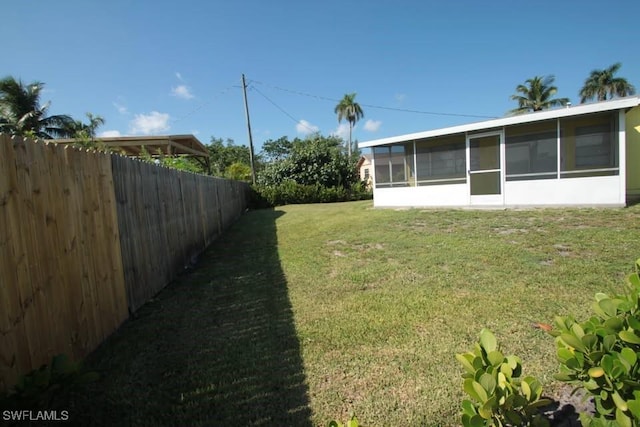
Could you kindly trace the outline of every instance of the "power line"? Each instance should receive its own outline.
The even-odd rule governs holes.
[[[369,108],[380,109],[401,112],[432,115],[449,116],[459,117],[480,118],[494,119],[499,117],[493,116],[456,113],[441,112],[425,111],[409,109],[381,106],[370,104],[360,104],[363,106]],[[334,102],[340,102],[340,100],[323,96],[311,94],[295,90],[284,88],[259,81],[253,80],[249,82],[263,85],[277,90],[307,97]]]
[[[303,121],[299,120],[294,117],[281,107],[269,98],[258,89],[254,86],[250,86],[250,90],[254,90],[263,97],[274,106],[284,114],[296,123],[304,127],[310,131],[311,133],[316,132],[316,129],[313,129],[306,125]]]
[[[231,89],[239,87],[236,85],[231,85],[220,91],[208,100],[202,103],[197,107],[185,114],[177,118],[170,120],[170,123],[174,124],[187,118],[193,115],[205,107],[209,105],[215,100],[228,93]]]

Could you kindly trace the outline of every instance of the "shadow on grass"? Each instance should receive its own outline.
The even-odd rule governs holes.
[[[307,387],[285,279],[278,256],[275,220],[284,213],[274,210],[259,210],[248,213],[204,253],[195,269],[170,285],[154,299],[139,310],[135,318],[129,321],[85,361],[86,368],[100,372],[102,379],[73,395],[69,405],[69,413],[75,425],[152,425],[157,426],[196,425],[311,425]]]

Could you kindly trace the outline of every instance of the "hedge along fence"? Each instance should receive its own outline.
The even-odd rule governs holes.
[[[49,362],[54,354],[65,353],[77,360],[92,351],[126,319],[129,311],[134,311],[175,277],[193,255],[200,252],[242,213],[246,205],[248,185],[176,171],[116,155],[81,151],[71,148],[0,135],[0,391],[10,388],[20,375]]]

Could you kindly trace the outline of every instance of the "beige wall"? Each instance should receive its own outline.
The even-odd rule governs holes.
[[[640,107],[635,107],[626,113],[626,181],[627,195],[635,198],[640,196]]]

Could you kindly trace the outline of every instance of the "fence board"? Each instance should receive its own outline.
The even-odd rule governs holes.
[[[246,207],[248,184],[178,171],[116,155],[81,151],[68,146],[59,146],[0,135],[0,391],[8,389],[20,375],[49,362],[53,355],[63,352],[78,360],[94,349],[124,321],[129,311],[133,312],[165,286],[198,254],[239,217]]]
[[[114,183],[117,205],[124,273],[128,297],[129,311],[133,312],[158,292],[172,280],[229,225],[240,216],[246,207],[248,185],[244,183],[213,178],[172,169],[119,156],[112,156],[112,163]],[[218,192],[231,195],[228,189],[233,189],[234,200],[230,203],[222,202]],[[221,222],[221,216],[227,219]]]
[[[110,156],[91,153],[0,135],[0,281],[0,390],[9,388],[19,375],[50,361],[54,354],[65,353],[77,359],[91,351],[127,317],[127,307],[113,191]]]

